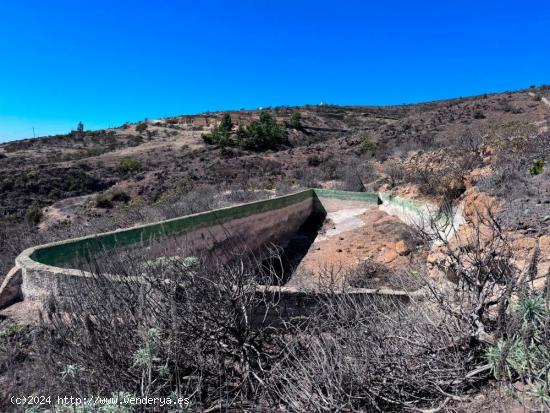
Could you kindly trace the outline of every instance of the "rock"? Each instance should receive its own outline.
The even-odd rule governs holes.
[[[397,252],[393,249],[386,248],[383,252],[382,255],[382,259],[384,263],[389,263],[395,260],[398,256]]]
[[[406,241],[400,240],[395,244],[395,250],[397,253],[398,254],[402,256],[406,255],[410,253],[410,250],[405,242]]]
[[[22,286],[22,271],[19,267],[15,266],[10,271],[6,276],[3,282],[0,287],[0,309],[7,307],[12,304],[22,299],[21,284]]]

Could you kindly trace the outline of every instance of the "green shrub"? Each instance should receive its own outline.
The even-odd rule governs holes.
[[[95,198],[95,208],[109,208],[113,207],[113,202],[120,202],[127,203],[131,198],[127,193],[122,190],[118,189],[114,189],[114,190],[97,194]]]
[[[475,110],[473,114],[474,119],[484,119],[485,117],[484,113],[480,110]]]
[[[119,172],[125,175],[130,175],[134,174],[138,172],[142,169],[142,165],[140,161],[135,159],[122,159],[119,163],[118,168]]]
[[[519,326],[515,332],[507,337],[502,338],[487,350],[487,360],[496,379],[501,380],[508,384],[511,392],[523,403],[530,404],[539,411],[548,411],[550,407],[550,395],[548,387],[550,356],[550,344],[547,338],[549,332],[547,322],[549,314],[546,305],[546,298],[543,294],[534,293],[522,297],[516,306],[515,311]],[[523,397],[513,384],[517,379],[527,384],[527,398]]]
[[[240,125],[236,133],[232,133],[233,124],[229,114],[224,115],[220,124],[209,133],[203,134],[202,138],[205,143],[218,145],[223,149],[237,144],[243,148],[256,151],[260,151],[268,149],[274,149],[279,145],[286,141],[286,132],[273,118],[267,111],[260,112],[260,120],[251,122],[247,127]]]
[[[538,175],[542,173],[544,169],[543,166],[543,162],[540,160],[535,160],[532,165],[528,168],[528,173],[529,171],[530,175]]]
[[[108,194],[104,193],[101,193],[95,196],[95,207],[98,208],[110,208],[113,206],[111,198]]]
[[[213,132],[211,133],[206,133],[202,135],[202,138],[205,143],[211,145],[216,144],[217,140],[217,137],[215,137]]]
[[[42,218],[43,214],[42,210],[38,205],[34,204],[26,210],[26,217],[27,221],[33,224],[38,224]]]
[[[125,191],[118,189],[116,189],[111,192],[111,200],[114,202],[120,202],[127,203],[131,198]]]
[[[148,124],[144,122],[137,124],[136,129],[137,132],[142,133],[148,128]]]
[[[223,115],[223,116],[221,121],[219,125],[212,130],[212,132],[201,135],[203,140],[206,144],[215,145],[219,145],[223,148],[233,145],[231,138],[231,134],[233,126],[232,120],[230,115],[227,113]]]
[[[301,123],[301,116],[300,112],[297,111],[293,113],[291,117],[291,127],[297,130],[302,130],[303,127]]]
[[[286,133],[283,129],[266,110],[260,113],[260,119],[249,124],[246,128],[240,127],[237,133],[237,141],[240,146],[246,149],[257,151],[260,151],[268,149],[274,149],[278,146],[286,141]]]
[[[231,130],[232,130],[233,124],[230,114],[226,113],[225,113],[222,118],[220,125],[218,127],[218,131],[222,133],[223,134],[230,134]]]
[[[367,137],[366,137],[362,139],[360,147],[360,151],[363,153],[371,152],[374,153],[376,149],[377,145],[373,142]]]

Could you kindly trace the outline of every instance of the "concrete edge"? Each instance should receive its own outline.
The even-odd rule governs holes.
[[[123,228],[112,231],[59,241],[32,247],[25,250],[15,259],[16,267],[21,271],[27,270],[50,273],[64,276],[85,277],[93,277],[91,273],[81,270],[58,267],[40,262],[32,258],[37,251],[56,246],[69,244],[80,241],[97,239],[106,236],[119,234],[130,230],[134,231],[146,228],[158,227],[166,223],[174,222],[191,217],[210,215],[214,216],[221,211],[233,210],[239,207],[264,204],[281,199],[289,198],[301,194],[305,195],[309,193],[312,197],[348,200],[360,200],[371,202],[395,203],[401,207],[406,204],[413,214],[422,214],[421,208],[417,208],[418,202],[382,193],[368,193],[340,191],[334,191],[322,189],[308,189],[290,194],[265,200],[251,202],[185,216],[148,224],[139,225],[128,228]],[[400,290],[382,289],[368,289],[357,288],[344,291],[349,294],[378,295],[397,297],[413,297],[418,292],[409,292]],[[292,287],[276,287],[259,285],[257,290],[265,292],[275,292],[288,294],[309,293]],[[123,277],[113,276],[113,280],[117,279],[122,280]],[[314,294],[322,294],[322,292],[314,292]],[[394,214],[400,218],[398,214]]]

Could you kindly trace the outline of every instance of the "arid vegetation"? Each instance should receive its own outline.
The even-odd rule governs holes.
[[[357,299],[330,289],[317,299],[314,312],[294,319],[277,312],[279,296],[257,293],[258,276],[281,276],[243,250],[226,266],[212,266],[204,261],[182,258],[154,263],[128,252],[85,263],[93,275],[88,289],[74,287],[63,301],[53,299],[42,309],[41,318],[25,322],[0,313],[0,410],[9,409],[6,393],[161,396],[176,394],[191,399],[186,411],[291,411],[295,412],[358,411],[509,411],[515,407],[550,412],[549,380],[550,348],[549,312],[550,196],[550,110],[541,100],[548,88],[533,88],[523,91],[420,104],[389,107],[340,107],[331,105],[267,108],[260,111],[234,111],[142,122],[104,131],[76,131],[66,135],[0,144],[0,276],[7,273],[21,250],[36,244],[170,218],[314,187],[359,191],[378,191],[434,203],[444,212],[460,207],[466,220],[452,238],[440,236],[449,232],[448,221],[430,220],[406,233],[408,245],[424,249],[425,263],[412,262],[415,255],[407,251],[411,266],[397,270],[370,260],[346,274],[349,287],[376,287],[373,278],[390,277],[394,286],[416,292],[409,300]],[[130,276],[113,284],[111,274]],[[141,411],[118,405],[119,411]]]

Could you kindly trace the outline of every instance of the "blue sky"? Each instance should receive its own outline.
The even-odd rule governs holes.
[[[251,108],[262,106],[315,104],[321,101],[338,104],[398,104],[516,89],[550,82],[550,1],[538,1],[321,1],[280,0],[274,1],[154,1],[96,0],[48,1],[0,0],[0,142],[32,136],[34,126],[37,136],[67,132],[81,120],[89,130],[132,121],[213,110]]]

